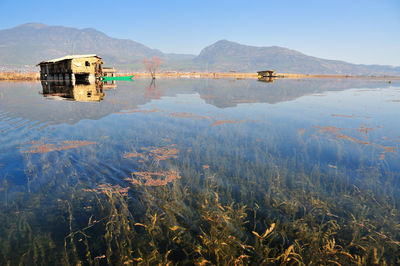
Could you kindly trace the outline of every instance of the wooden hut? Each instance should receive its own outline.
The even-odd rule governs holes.
[[[101,77],[103,71],[102,66],[103,62],[100,57],[95,54],[89,54],[85,55],[70,55],[59,58],[41,62],[36,66],[40,66],[40,76],[41,80],[48,80],[70,81],[74,84],[76,82],[90,83],[94,83],[97,79]]]
[[[258,73],[258,78],[259,80],[273,78],[273,77],[277,77],[274,73],[276,72],[273,70],[263,70],[265,71],[260,71],[256,72]]]

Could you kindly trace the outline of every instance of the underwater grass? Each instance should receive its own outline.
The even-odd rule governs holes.
[[[113,265],[158,264],[183,264],[192,263],[204,265],[221,264],[225,265],[272,264],[292,265],[315,264],[358,265],[391,265],[399,263],[399,223],[398,196],[387,197],[387,191],[371,190],[369,186],[359,188],[353,184],[343,182],[333,183],[333,180],[347,180],[338,173],[324,174],[316,167],[309,173],[295,166],[296,161],[271,159],[268,163],[258,164],[231,155],[225,157],[226,162],[239,159],[241,165],[232,173],[227,172],[225,167],[220,168],[211,162],[209,167],[204,168],[200,162],[196,165],[185,165],[188,161],[171,158],[164,160],[165,165],[149,163],[149,170],[174,164],[181,172],[182,178],[161,186],[148,186],[138,183],[125,183],[126,186],[97,184],[98,190],[89,190],[84,182],[79,180],[79,173],[70,171],[63,182],[55,178],[37,193],[15,195],[0,218],[3,225],[0,240],[1,262],[6,265],[23,264],[45,265],[55,262],[66,265],[105,264]],[[365,176],[366,170],[363,175],[364,181],[373,183],[381,178],[378,171]],[[32,164],[28,170],[31,182],[38,180],[36,164]],[[54,162],[64,166],[59,169],[67,173],[71,163],[64,160]],[[185,156],[196,157],[197,147],[192,147],[192,151]],[[57,190],[57,200],[48,193],[42,192]],[[223,182],[227,176],[231,176],[231,182]],[[18,206],[25,206],[26,211],[20,210]],[[42,176],[49,169],[39,171]],[[26,154],[28,162],[32,155]],[[47,161],[45,153],[42,158]]]

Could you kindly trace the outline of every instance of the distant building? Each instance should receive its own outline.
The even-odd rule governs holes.
[[[40,76],[41,80],[46,80],[71,81],[71,83],[75,84],[75,82],[82,82],[93,83],[102,76],[103,72],[103,62],[100,57],[95,54],[89,54],[85,55],[70,55],[59,58],[41,62],[36,66],[40,66]]]
[[[265,70],[263,71],[258,71],[258,80],[260,81],[273,82],[273,78],[275,78],[277,77],[274,70]]]
[[[276,77],[275,73],[274,75],[275,71],[273,70],[265,70],[263,71],[258,71],[257,74],[258,72],[258,76],[259,80],[261,78],[265,78]]]

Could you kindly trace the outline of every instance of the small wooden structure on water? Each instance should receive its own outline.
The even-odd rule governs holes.
[[[279,77],[276,75],[274,70],[265,70],[263,71],[258,71],[258,80],[260,81],[273,82],[274,78]]]
[[[116,75],[116,70],[114,68],[108,67],[103,67],[103,75],[101,76],[108,77],[115,77]]]
[[[107,67],[103,67],[103,72],[102,77],[116,77],[116,72],[115,68]],[[116,81],[114,80],[110,81],[103,81],[103,87],[106,88],[115,88],[116,86]]]
[[[256,72],[258,73],[258,79],[269,78],[278,77],[275,75],[275,71],[273,70],[263,70],[265,71],[260,71]]]
[[[73,85],[76,82],[93,83],[100,78],[103,74],[103,62],[101,58],[95,54],[89,54],[85,55],[70,55],[50,60],[40,62],[37,66],[40,66],[40,76],[41,80],[47,80],[70,81]],[[115,76],[115,69],[113,74]]]

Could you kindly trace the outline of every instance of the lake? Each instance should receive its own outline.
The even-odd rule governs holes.
[[[130,82],[120,82],[113,86],[80,85],[72,86],[45,83],[0,82],[0,264],[71,265],[122,265],[167,263],[184,265],[311,264],[400,264],[400,81],[364,79],[280,79],[270,82],[229,79],[158,79],[154,81],[141,79]]]

